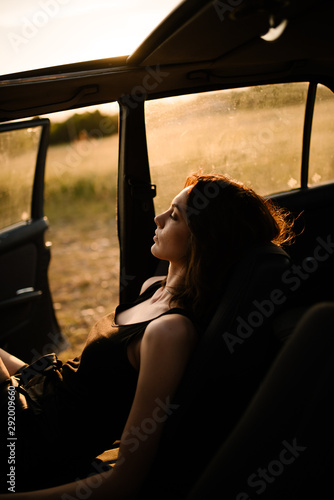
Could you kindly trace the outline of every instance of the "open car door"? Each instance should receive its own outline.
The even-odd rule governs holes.
[[[50,258],[50,248],[44,238],[49,223],[43,213],[44,175],[50,123],[48,119],[34,119],[29,121],[4,124],[0,126],[0,295],[0,317],[1,321],[0,346],[27,362],[49,351],[58,352],[63,339],[54,312],[47,275]]]

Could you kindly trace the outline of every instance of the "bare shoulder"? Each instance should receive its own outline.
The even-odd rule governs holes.
[[[145,387],[153,387],[155,392],[161,395],[158,397],[172,396],[181,380],[185,369],[196,347],[198,339],[196,330],[190,319],[180,314],[168,314],[154,320],[147,326],[140,345],[140,372],[139,381],[145,381]]]
[[[150,286],[156,282],[161,281],[165,278],[167,277],[165,276],[155,276],[148,278],[143,284],[141,288],[140,293],[141,294]]]
[[[146,330],[144,336],[146,342],[153,342],[160,345],[168,343],[168,345],[175,344],[179,345],[183,344],[187,344],[192,347],[196,342],[198,338],[198,334],[192,321],[187,317],[181,314],[176,313],[162,316],[150,322]]]

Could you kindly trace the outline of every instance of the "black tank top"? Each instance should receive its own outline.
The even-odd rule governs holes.
[[[129,343],[141,337],[144,333],[147,326],[154,319],[128,325],[115,325],[115,318],[118,313],[150,298],[161,285],[160,281],[152,285],[132,303],[119,305],[114,312],[104,317],[94,325],[89,335],[85,348],[80,356],[63,364],[61,371],[63,380],[56,388],[56,396],[52,416],[59,430],[59,434],[78,451],[81,458],[85,455],[95,456],[110,447],[114,441],[119,439],[129,414],[137,385],[138,373],[128,360],[127,347]],[[191,318],[190,314],[182,308],[172,308],[159,316],[178,313]]]

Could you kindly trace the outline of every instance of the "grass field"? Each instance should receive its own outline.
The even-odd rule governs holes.
[[[87,141],[51,147],[48,153],[46,173],[45,202],[45,211],[50,223],[50,229],[47,236],[52,243],[52,258],[49,273],[49,279],[57,316],[63,331],[71,346],[59,355],[62,360],[76,355],[81,351],[90,328],[99,318],[113,309],[118,303],[119,254],[116,227],[116,193],[118,137],[113,136],[95,141]]]

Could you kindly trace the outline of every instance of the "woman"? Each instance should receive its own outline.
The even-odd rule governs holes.
[[[175,197],[167,211],[154,218],[157,226],[151,251],[155,257],[169,262],[167,277],[152,277],[143,284],[140,295],[134,303],[118,306],[114,314],[104,317],[91,330],[81,356],[60,366],[58,361],[44,375],[38,375],[27,382],[29,370],[23,362],[1,351],[0,377],[2,402],[13,392],[13,385],[22,384],[15,389],[32,407],[31,411],[19,412],[16,424],[17,444],[26,443],[19,452],[20,461],[33,466],[26,473],[20,468],[13,480],[19,483],[21,489],[42,487],[55,481],[51,473],[56,471],[61,483],[75,479],[84,469],[84,465],[107,448],[121,436],[119,457],[113,470],[96,476],[95,488],[91,478],[41,491],[19,494],[17,498],[66,498],[78,496],[78,488],[90,490],[92,499],[117,498],[134,498],[145,478],[154,459],[165,421],[174,410],[171,402],[204,326],[215,305],[216,293],[233,266],[252,247],[272,241],[277,244],[287,243],[291,238],[291,228],[284,213],[245,186],[224,176],[195,174],[188,177],[184,189]],[[27,476],[20,484],[19,474]]]

